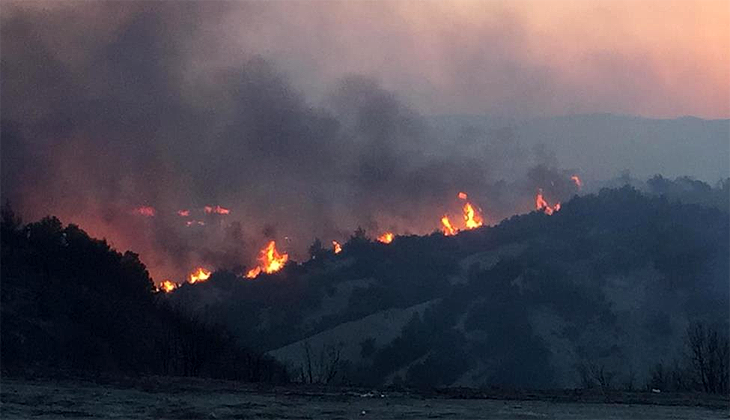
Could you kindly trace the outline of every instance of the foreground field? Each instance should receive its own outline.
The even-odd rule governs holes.
[[[147,378],[134,380],[97,381],[75,380],[36,380],[2,379],[1,395],[1,418],[110,418],[138,419],[159,418],[186,419],[192,418],[217,419],[227,418],[242,419],[256,418],[307,419],[351,419],[356,418],[395,419],[443,418],[464,419],[478,418],[517,419],[725,419],[729,418],[726,399],[693,399],[633,393],[633,397],[621,396],[625,402],[604,402],[609,398],[565,393],[486,395],[474,393],[423,394],[399,391],[369,391],[351,388],[259,387],[231,382],[187,379]]]

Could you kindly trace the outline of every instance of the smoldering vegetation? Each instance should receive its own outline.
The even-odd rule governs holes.
[[[437,228],[441,215],[458,209],[455,193],[465,190],[484,211],[488,224],[533,208],[535,192],[542,187],[551,202],[564,201],[578,191],[568,178],[582,167],[558,159],[551,148],[517,138],[512,127],[481,130],[476,122],[456,120],[460,128],[451,130],[421,114],[374,78],[348,74],[329,81],[316,100],[303,92],[310,91],[300,74],[289,75],[255,38],[266,8],[256,3],[225,3],[103,2],[71,6],[44,4],[7,4],[2,15],[2,164],[2,195],[30,219],[52,214],[82,226],[95,236],[107,238],[117,248],[137,251],[157,282],[167,277],[180,282],[196,266],[233,270],[250,264],[268,238],[300,260],[314,237],[343,241],[358,226],[374,231],[427,234]],[[234,8],[244,30],[240,45],[217,23]],[[204,205],[220,205],[232,211],[228,215],[203,213]],[[148,218],[133,211],[142,206],[156,209]],[[190,216],[179,217],[178,210],[186,210]],[[503,39],[495,34],[490,43]]]

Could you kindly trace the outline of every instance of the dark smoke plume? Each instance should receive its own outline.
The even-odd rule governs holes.
[[[359,225],[374,236],[388,229],[401,233],[426,233],[434,231],[443,213],[459,214],[458,191],[467,191],[491,224],[517,211],[531,210],[536,189],[550,190],[555,200],[570,197],[569,174],[544,165],[524,176],[534,160],[505,131],[488,133],[466,130],[457,138],[443,138],[414,110],[372,78],[351,74],[331,86],[325,100],[312,102],[259,50],[244,51],[240,62],[223,67],[205,67],[206,60],[229,51],[217,42],[215,21],[232,5],[227,3],[99,2],[65,4],[8,4],[2,15],[2,193],[27,219],[54,214],[112,242],[116,247],[138,251],[157,281],[166,276],[181,280],[195,265],[229,269],[250,264],[267,238],[274,239],[299,259],[315,237],[343,240]],[[220,205],[232,211],[228,215],[204,213],[203,207]],[[150,218],[133,212],[142,205],[156,209]],[[243,3],[237,7],[251,8],[251,17],[260,12],[259,7]],[[178,210],[189,210],[189,216],[178,216]]]

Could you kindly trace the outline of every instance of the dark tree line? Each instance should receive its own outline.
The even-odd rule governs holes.
[[[47,217],[35,223],[23,224],[7,203],[3,208],[0,226],[2,244],[1,349],[0,355],[3,373],[19,374],[70,371],[215,377],[251,381],[279,381],[287,379],[286,371],[272,359],[239,347],[234,338],[221,327],[207,324],[191,315],[176,310],[162,294],[156,292],[146,269],[134,252],[118,253],[104,240],[93,239],[75,225],[64,226],[56,217]]]

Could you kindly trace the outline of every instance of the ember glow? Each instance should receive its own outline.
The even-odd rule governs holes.
[[[148,206],[140,206],[142,207],[135,208],[133,211],[134,214],[140,215],[146,217],[154,217],[156,213],[156,212],[155,208]]]
[[[459,192],[458,194],[458,198],[464,200],[465,200],[469,197],[468,196],[467,194],[463,192]]]
[[[391,232],[387,232],[377,237],[378,241],[383,243],[388,244],[392,242],[394,238],[394,234]]]
[[[188,227],[196,225],[200,226],[204,226],[205,224],[205,222],[198,220],[188,220],[190,221],[186,221],[186,226]]]
[[[179,216],[184,217],[188,217],[190,215],[190,211],[188,210],[178,210],[177,213]]]
[[[197,282],[201,282],[206,281],[210,276],[211,274],[212,273],[204,268],[200,267],[197,270],[190,274],[189,279],[189,283],[193,284]]]
[[[578,189],[581,189],[583,185],[582,181],[581,180],[578,176],[579,175],[573,175],[572,177],[571,175],[571,180],[574,182]]]
[[[249,270],[246,275],[247,278],[254,278],[262,272],[269,274],[279,271],[285,265],[289,258],[287,253],[283,253],[281,254],[277,251],[275,241],[270,241],[267,246],[260,251],[260,255],[258,259],[259,265],[253,269]]]
[[[172,292],[174,290],[180,286],[176,283],[175,283],[170,280],[163,280],[158,287],[158,290],[168,293]]]
[[[333,240],[332,243],[333,247],[333,251],[335,254],[339,254],[342,250],[341,244],[335,240]]]
[[[555,212],[560,211],[560,203],[556,203],[552,208],[547,201],[543,198],[542,189],[537,194],[535,199],[536,205],[536,210],[542,210],[546,214],[551,215]]]
[[[230,213],[230,210],[222,207],[218,205],[214,206],[205,206],[204,209],[205,213],[210,214],[215,214],[226,215]]]
[[[441,219],[442,227],[442,231],[445,236],[452,236],[459,232],[458,231],[458,230],[453,227],[447,215],[444,215]]]

